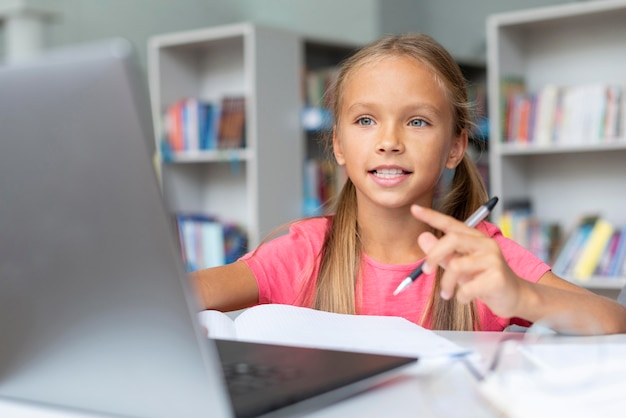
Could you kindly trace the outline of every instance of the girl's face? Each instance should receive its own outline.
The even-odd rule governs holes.
[[[382,60],[369,63],[353,72],[345,83],[343,97],[333,138],[334,153],[338,163],[345,166],[348,175],[356,187],[360,211],[368,204],[390,208],[403,208],[415,203],[431,205],[436,184],[444,168],[455,168],[461,160],[467,146],[467,133],[454,136],[452,108],[443,89],[429,68],[412,58],[404,57],[387,57]]]

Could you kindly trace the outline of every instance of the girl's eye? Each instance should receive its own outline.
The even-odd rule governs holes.
[[[373,120],[371,118],[367,117],[362,117],[357,120],[357,122],[358,124],[364,126],[368,126],[373,124]]]
[[[409,122],[409,125],[413,127],[422,127],[427,126],[427,122],[422,119],[421,119],[417,118],[419,119],[414,119]]]

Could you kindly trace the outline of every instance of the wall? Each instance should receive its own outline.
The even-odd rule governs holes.
[[[382,0],[243,0],[244,6],[241,12],[245,19],[298,32],[313,38],[332,39],[342,40],[351,43],[362,44],[376,39],[379,35],[378,3]]]
[[[473,1],[451,0],[405,0],[401,3],[414,4],[414,15],[419,17],[420,30],[430,34],[452,53],[460,61],[486,61],[486,19],[489,14],[573,2],[569,0],[525,0],[521,2],[517,0],[479,0]],[[404,10],[390,12],[392,16],[401,15],[408,16],[410,12],[405,6]],[[388,18],[385,22],[390,31],[394,29],[393,21]]]
[[[145,66],[147,42],[150,36],[157,34],[231,23],[241,21],[241,1],[224,0],[77,0],[49,0],[55,2],[59,15],[47,25],[46,40],[47,47],[52,47],[119,36],[129,39],[135,45],[142,62]]]
[[[419,31],[430,33],[460,59],[472,61],[485,61],[485,17],[491,13],[567,2],[567,0],[526,0],[522,3],[514,0],[259,0],[46,0],[57,5],[60,15],[47,26],[45,44],[50,47],[114,36],[124,36],[135,44],[144,63],[147,38],[156,34],[244,21],[251,21],[295,31],[311,37],[334,39],[358,43],[366,43],[386,33],[394,32]]]

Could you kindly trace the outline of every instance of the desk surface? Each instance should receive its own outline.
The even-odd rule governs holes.
[[[310,418],[331,418],[352,416],[367,417],[378,417],[392,415],[396,418],[401,417],[469,417],[494,418],[503,416],[486,402],[477,390],[476,379],[461,362],[455,362],[427,376],[403,375],[394,381],[373,390],[310,414]],[[461,346],[474,350],[488,363],[493,359],[499,344],[504,340],[520,340],[528,339],[528,335],[518,332],[475,332],[437,331],[437,333]],[[626,344],[626,334],[595,337],[555,336],[543,338],[551,343],[565,344],[576,343],[588,343],[592,338],[594,342]],[[537,342],[541,342],[542,337],[534,336]]]
[[[307,415],[308,418],[365,417],[379,417],[392,415],[396,418],[409,417],[452,417],[456,416],[489,418],[501,416],[486,403],[476,389],[476,379],[461,362],[457,361],[442,366],[433,373],[418,374],[407,371],[401,373],[394,379],[356,396]],[[461,346],[472,349],[487,361],[493,358],[499,343],[505,339],[521,340],[525,338],[524,333],[470,332],[438,331],[437,333]],[[90,418],[89,414],[71,415],[64,411],[46,410],[15,404],[0,402],[0,416],[16,418]],[[595,337],[600,342],[621,343],[626,344],[626,334]],[[568,343],[586,341],[586,337],[560,337],[556,340],[551,338],[551,342]]]

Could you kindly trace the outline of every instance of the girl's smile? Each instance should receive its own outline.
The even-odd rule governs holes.
[[[407,179],[412,173],[412,172],[397,166],[381,166],[369,171],[369,172],[374,182],[382,187],[391,187],[396,186]]]

